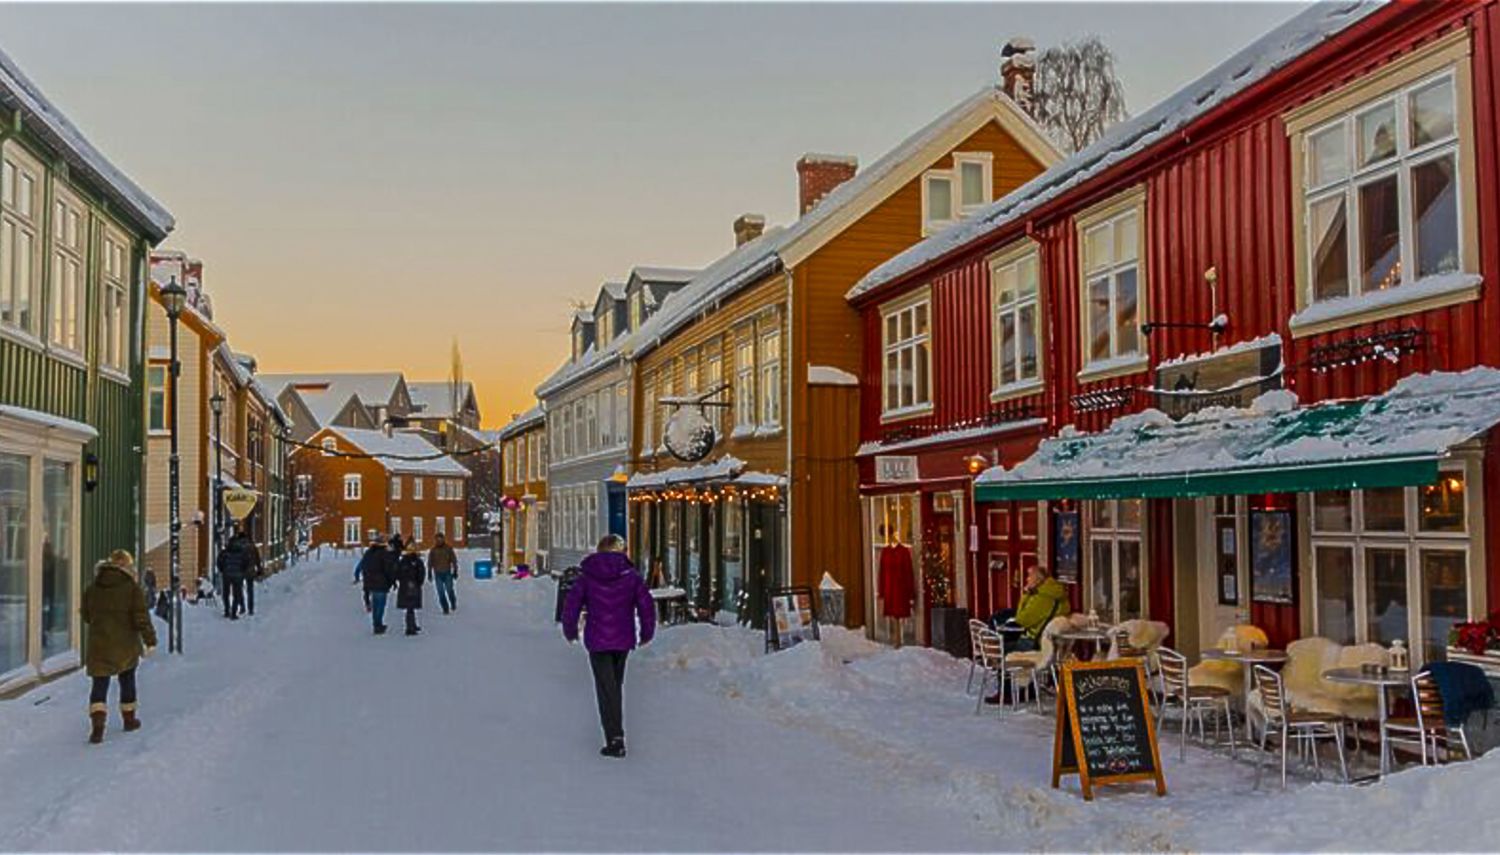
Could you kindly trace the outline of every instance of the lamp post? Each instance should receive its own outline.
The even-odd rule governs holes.
[[[171,594],[168,633],[168,651],[181,654],[182,648],[181,556],[180,473],[177,396],[180,367],[178,356],[178,321],[186,302],[187,293],[173,276],[167,285],[161,288],[160,296],[169,321],[170,357],[168,392],[168,408],[170,415],[169,498],[170,534],[170,578]]]
[[[217,559],[223,544],[223,485],[221,420],[225,399],[217,387],[209,402],[214,422],[216,470],[213,497],[213,562],[212,560],[214,587],[220,597],[225,596],[217,566]]]

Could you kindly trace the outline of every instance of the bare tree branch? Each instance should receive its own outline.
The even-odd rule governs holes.
[[[1076,152],[1097,140],[1107,128],[1128,116],[1123,88],[1115,74],[1115,56],[1096,35],[1049,48],[1037,60],[1033,92],[1035,117],[1057,144],[1070,152]]]

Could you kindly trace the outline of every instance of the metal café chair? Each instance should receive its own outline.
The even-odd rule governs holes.
[[[1204,717],[1206,712],[1215,713],[1214,741],[1219,742],[1219,713],[1227,726],[1231,757],[1235,750],[1234,726],[1230,711],[1231,693],[1219,686],[1191,686],[1188,681],[1188,667],[1186,657],[1171,648],[1159,647],[1156,652],[1161,678],[1162,698],[1157,710],[1158,719],[1157,726],[1160,731],[1167,708],[1175,706],[1180,713],[1181,736],[1180,743],[1180,759],[1185,760],[1188,734],[1195,718],[1198,726],[1200,740],[1207,743],[1206,725]]]
[[[966,684],[966,694],[973,692],[973,679],[977,669],[981,666],[981,652],[979,640],[979,633],[989,628],[984,621],[971,618],[968,622],[968,627],[970,639],[970,667]]]
[[[1309,749],[1315,769],[1320,771],[1317,750],[1317,740],[1330,738],[1335,744],[1341,773],[1345,782],[1350,781],[1345,756],[1342,718],[1336,714],[1292,710],[1287,704],[1283,683],[1280,674],[1263,665],[1257,664],[1253,667],[1253,679],[1261,702],[1263,721],[1256,768],[1255,787],[1259,787],[1269,738],[1274,734],[1280,741],[1282,788],[1286,787],[1288,747],[1291,741],[1296,740]]]
[[[1438,763],[1438,748],[1442,748],[1444,761],[1452,758],[1455,734],[1466,759],[1472,759],[1472,754],[1463,725],[1450,726],[1446,724],[1441,693],[1429,671],[1424,670],[1411,677],[1411,692],[1415,709],[1413,716],[1387,719],[1384,726],[1387,744],[1415,745],[1419,747],[1422,765],[1429,765],[1429,749],[1432,763]]]
[[[986,692],[992,673],[995,678],[996,691],[1003,705],[1006,687],[1009,686],[1012,706],[1018,706],[1020,685],[1018,677],[1031,674],[1033,668],[1030,664],[1010,663],[1005,662],[1004,640],[1001,634],[989,628],[984,628],[977,633],[980,656],[981,681],[974,714],[979,714],[986,697]]]

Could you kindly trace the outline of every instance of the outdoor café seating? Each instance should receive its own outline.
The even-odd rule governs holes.
[[[978,634],[990,628],[983,620],[971,618],[968,622],[968,626],[970,641],[970,667],[966,684],[966,694],[973,692],[973,682],[976,671],[983,665],[983,655]]]
[[[1423,670],[1411,678],[1411,694],[1414,708],[1413,715],[1389,718],[1384,724],[1385,740],[1390,745],[1414,746],[1418,748],[1422,765],[1438,762],[1440,748],[1445,761],[1453,758],[1455,741],[1466,759],[1472,759],[1472,753],[1462,720],[1449,721],[1450,716],[1445,715],[1444,698],[1430,670]]]
[[[1298,741],[1305,754],[1310,756],[1315,769],[1319,768],[1318,741],[1328,740],[1334,743],[1341,773],[1344,781],[1350,781],[1344,749],[1343,720],[1340,715],[1297,709],[1289,704],[1281,675],[1265,666],[1257,664],[1253,666],[1253,677],[1263,716],[1260,740],[1260,755],[1257,759],[1255,785],[1259,785],[1269,740],[1274,737],[1279,741],[1282,788],[1286,787],[1289,746],[1292,741]]]
[[[1205,714],[1213,714],[1215,743],[1219,738],[1220,720],[1227,726],[1231,757],[1235,750],[1234,728],[1230,704],[1231,695],[1228,690],[1218,686],[1194,686],[1189,683],[1187,658],[1172,648],[1161,647],[1155,652],[1159,663],[1162,691],[1162,699],[1157,709],[1157,726],[1160,731],[1168,710],[1175,708],[1180,726],[1180,759],[1185,760],[1188,734],[1196,720],[1200,741],[1207,742]]]
[[[979,696],[976,702],[975,713],[980,711],[986,697],[986,690],[993,675],[996,689],[1002,708],[1008,686],[1012,708],[1019,706],[1022,688],[1034,684],[1032,665],[1023,660],[1008,659],[1005,650],[1005,640],[1002,634],[986,627],[976,632],[980,656],[980,673]],[[1037,709],[1041,710],[1039,693],[1033,692]]]
[[[1242,663],[1229,660],[1211,660],[1206,658],[1188,671],[1188,681],[1190,685],[1203,687],[1214,686],[1226,690],[1233,699],[1244,700],[1247,684]],[[1227,651],[1261,649],[1269,646],[1269,638],[1263,630],[1252,625],[1242,624],[1226,629],[1214,645],[1217,649]]]

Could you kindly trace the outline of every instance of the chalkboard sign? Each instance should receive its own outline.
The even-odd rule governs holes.
[[[1058,789],[1062,775],[1078,774],[1085,800],[1092,800],[1094,785],[1155,780],[1158,796],[1166,795],[1144,669],[1139,659],[1121,659],[1101,662],[1076,662],[1063,667],[1058,700],[1052,786]]]
[[[767,652],[785,649],[807,640],[820,640],[820,633],[812,587],[806,586],[773,589],[768,595],[765,636],[765,648]]]

